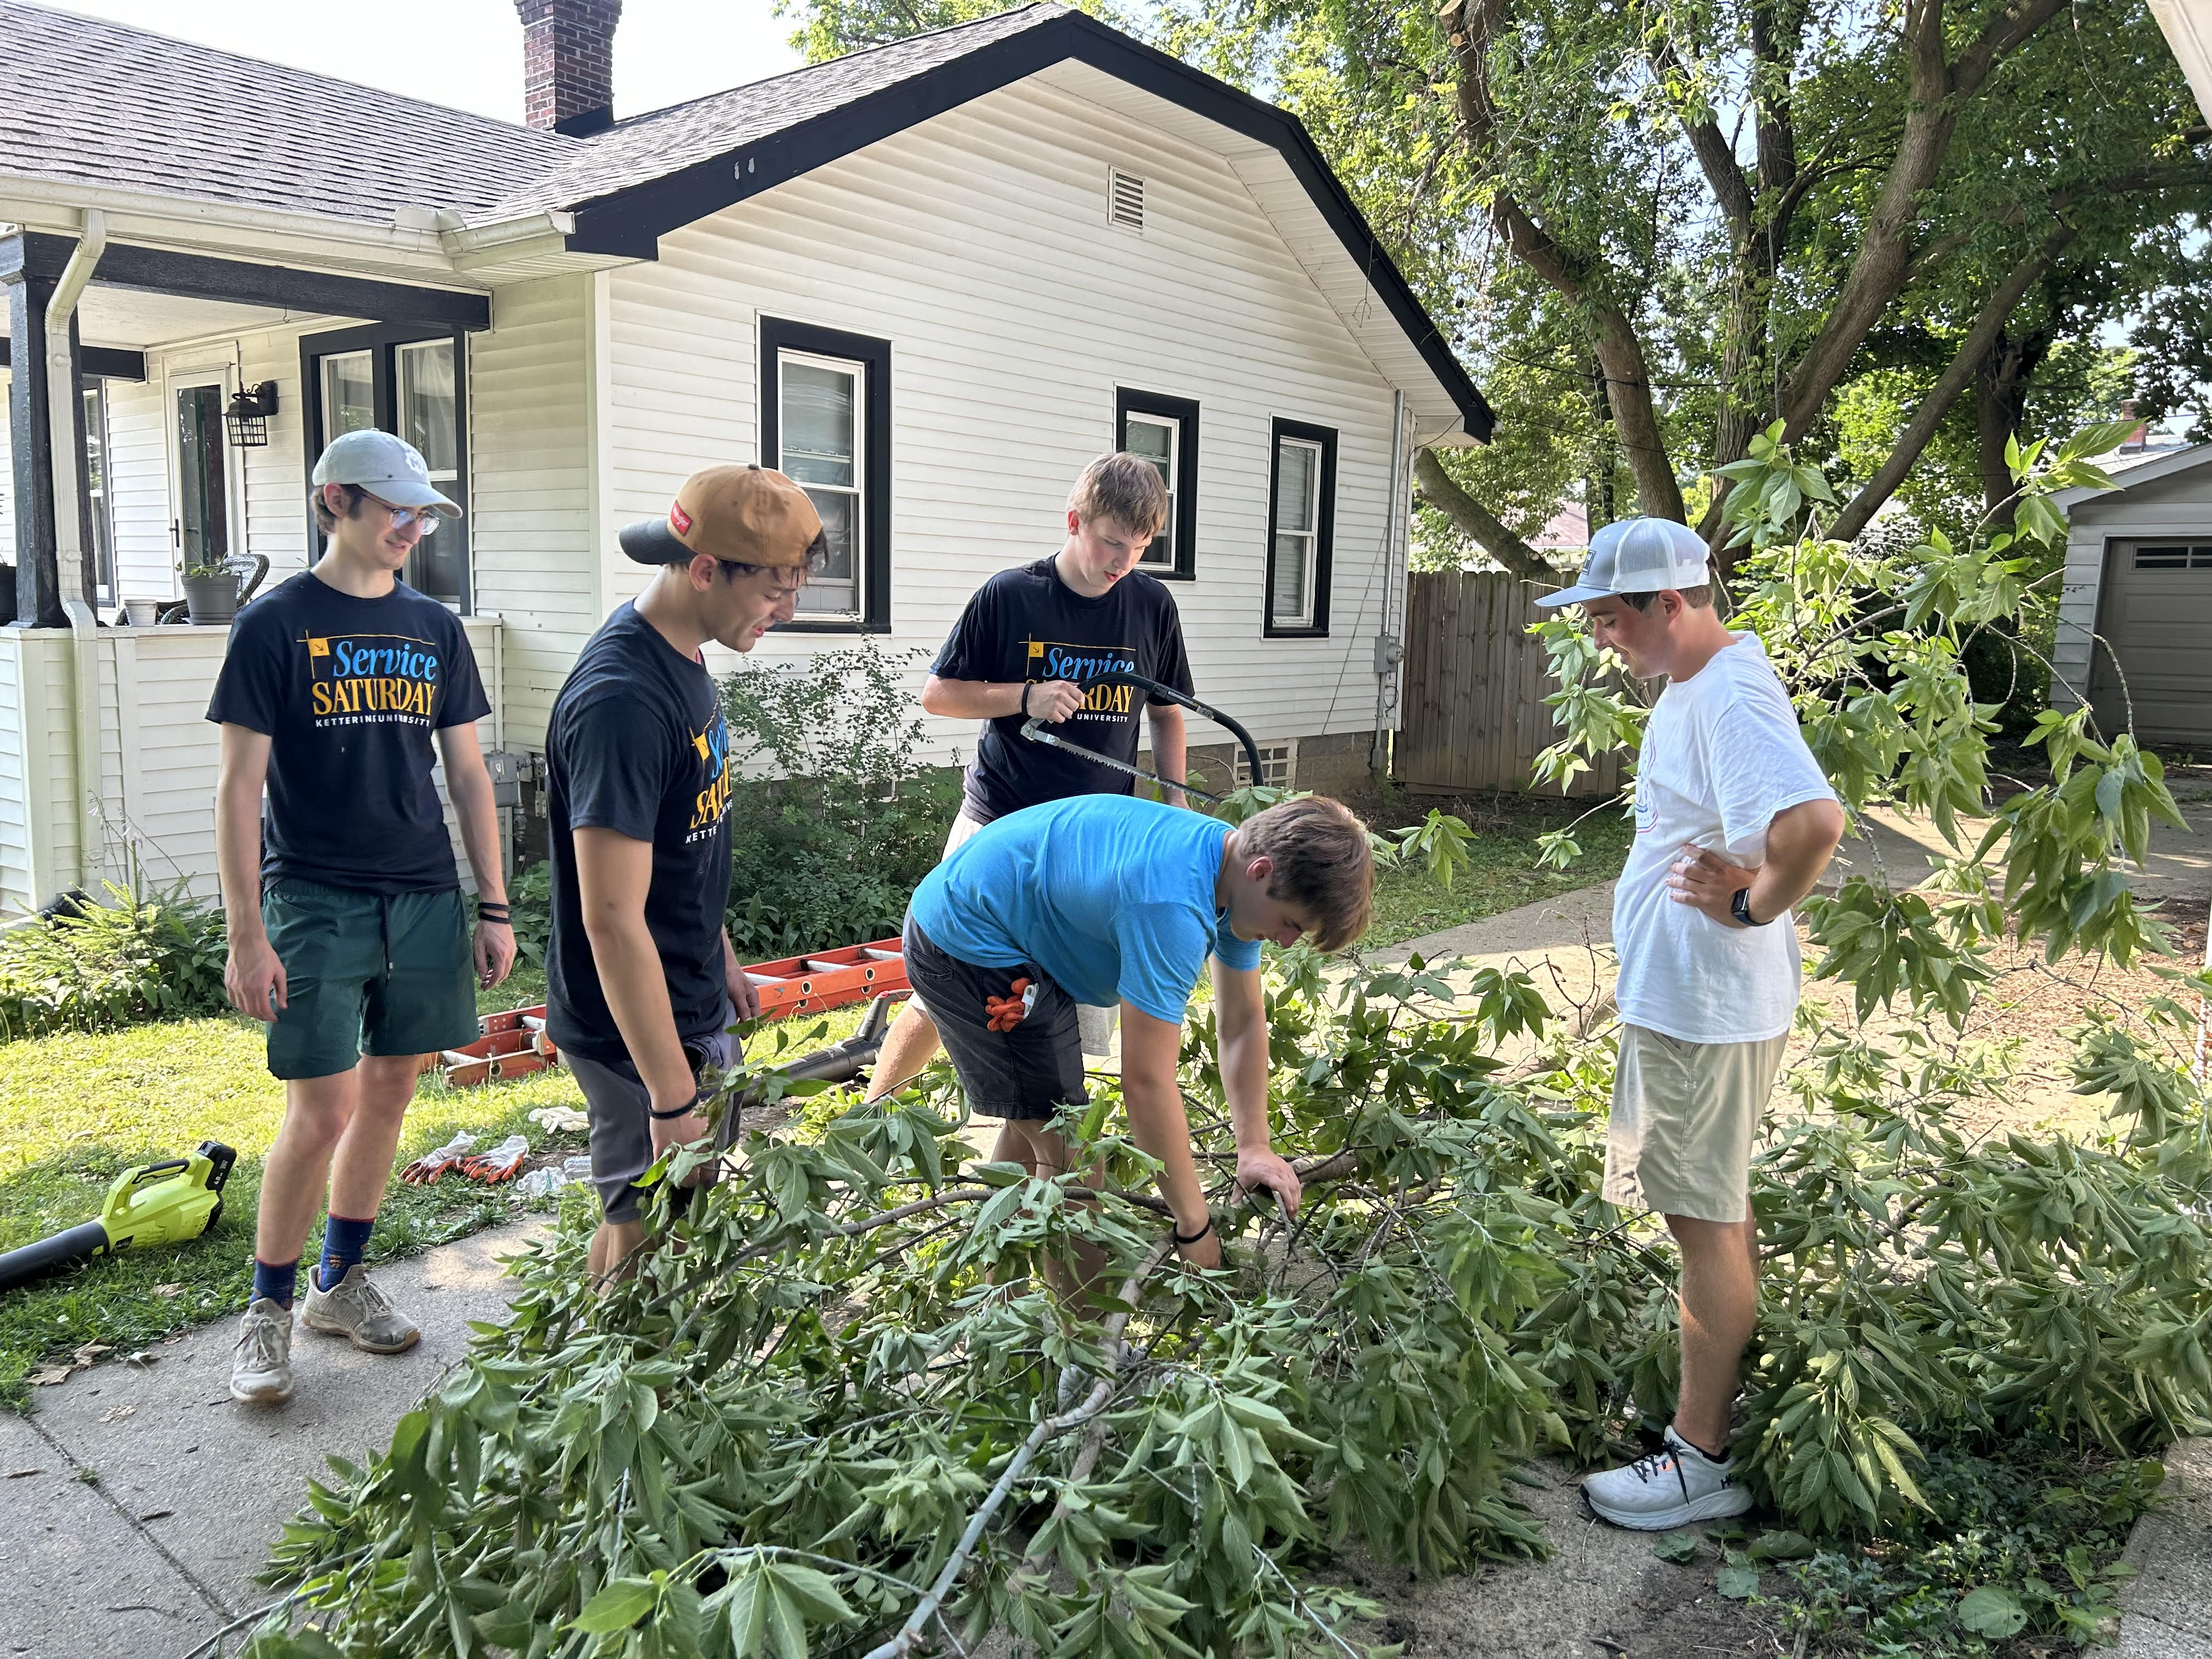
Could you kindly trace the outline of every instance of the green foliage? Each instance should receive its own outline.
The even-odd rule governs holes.
[[[1668,1413],[1677,1356],[1674,1250],[1597,1197],[1611,1045],[1559,1033],[1528,976],[1488,969],[1465,980],[1454,1012],[1431,964],[1323,979],[1294,951],[1268,983],[1276,1146],[1304,1171],[1308,1198],[1294,1227],[1244,1207],[1220,1210],[1230,1266],[1204,1275],[1167,1263],[1146,1158],[1118,1132],[1111,1080],[1067,1124],[1105,1165],[1104,1196],[975,1159],[945,1115],[945,1085],[842,1113],[809,1110],[793,1138],[746,1137],[742,1162],[677,1219],[658,1194],[659,1224],[684,1243],[600,1297],[582,1266],[591,1207],[580,1199],[524,1266],[517,1303],[365,1469],[341,1464],[287,1532],[275,1571],[340,1652],[862,1653],[903,1621],[945,1628],[969,1647],[991,1627],[1054,1654],[1174,1655],[1321,1651],[1364,1606],[1311,1583],[1343,1540],[1428,1575],[1546,1548],[1516,1495],[1520,1461],[1547,1449],[1600,1462]],[[2167,1436],[2212,1426],[2212,1268],[2197,1192],[2137,1126],[2099,1146],[1966,1140],[1945,1120],[2006,1085],[1989,1050],[1819,1026],[1785,1085],[1810,1111],[1775,1117],[1753,1173],[1767,1279],[1736,1451],[1784,1524],[1724,1556],[1734,1593],[1751,1594],[1760,1563],[1790,1562],[1810,1618],[1864,1604],[1874,1568],[1952,1637],[2015,1600],[2040,1632],[2102,1616],[2111,1582],[2096,1535],[2047,1549],[2008,1475],[1978,1449],[2035,1443],[2125,1475],[2075,1478],[2049,1512],[2121,1517],[2148,1487],[2135,1456]],[[1200,1166],[1225,1205],[1232,1139],[1206,1013],[1187,1032],[1182,1076]],[[1039,1271],[1085,1243],[1105,1252],[1120,1312],[1046,1293]],[[2207,1104],[2170,1055],[2149,1051],[2166,1140],[2201,1140]],[[706,1156],[672,1152],[661,1194]]]
[[[103,883],[106,898],[49,917],[34,918],[0,933],[0,1042],[61,1030],[103,1030],[145,1021],[195,1017],[217,1012],[226,1005],[222,978],[228,947],[220,909],[176,894],[140,899],[123,888]]]
[[[923,735],[903,677],[920,653],[893,659],[872,645],[820,654],[806,663],[742,666],[722,682],[734,762],[752,774],[735,790],[731,805],[732,889],[726,920],[732,944],[744,960],[757,960],[888,937],[898,932],[913,888],[937,861],[959,803],[959,776],[920,762]]]
[[[2153,819],[2185,828],[2155,757],[2124,733],[2102,740],[2087,709],[2040,714],[2027,738],[2050,757],[2051,781],[2017,790],[1993,809],[1989,761],[1993,709],[1975,701],[1964,659],[1971,641],[1996,629],[2022,641],[2055,605],[2055,569],[2032,575],[2033,555],[2063,539],[2063,522],[2050,501],[2056,490],[2107,481],[2089,459],[2112,447],[2123,423],[2085,427],[2053,451],[2042,440],[2006,449],[2016,488],[2016,527],[1953,539],[1936,529],[1910,548],[1848,548],[1817,535],[1826,483],[1770,429],[1736,466],[1724,516],[1745,552],[1731,627],[1756,633],[1795,702],[1808,744],[1853,818],[1878,805],[1925,816],[1954,852],[1934,881],[1911,892],[1893,891],[1881,878],[1857,876],[1801,907],[1825,956],[1815,974],[1854,985],[1861,1017],[1899,1003],[1963,1024],[1975,988],[1989,977],[1980,953],[1999,935],[2041,944],[2053,960],[2071,951],[2105,951],[2121,963],[2166,948],[2155,921],[2134,904],[2126,866],[2143,861]],[[1558,617],[1539,626],[1561,689],[1547,698],[1565,734],[1538,760],[1539,779],[1568,778],[1606,750],[1633,747],[1644,714],[1640,696],[1577,621]]]
[[[550,941],[551,890],[551,867],[550,860],[542,860],[522,871],[508,888],[510,914],[520,960],[543,971]]]
[[[2118,1612],[2116,1593],[2133,1571],[2116,1559],[2133,1522],[2156,1497],[2164,1470],[2156,1460],[2084,1455],[2045,1434],[2007,1443],[1965,1443],[1930,1449],[1925,1471],[1931,1510],[1911,1511],[1857,1548],[1823,1548],[1784,1568],[1787,1623],[1808,1631],[1810,1651],[1828,1651],[1832,1644],[1877,1659],[1940,1659],[2007,1651],[2006,1639],[2020,1634],[2060,1638],[2080,1648],[2109,1638]]]

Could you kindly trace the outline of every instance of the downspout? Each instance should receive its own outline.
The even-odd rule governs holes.
[[[1401,389],[1395,392],[1392,452],[1384,559],[1384,586],[1379,630],[1375,647],[1374,671],[1377,680],[1377,698],[1369,766],[1378,783],[1387,779],[1390,759],[1390,720],[1396,704],[1400,669],[1403,658],[1403,623],[1409,560],[1410,524],[1410,463],[1407,395]]]
[[[76,888],[86,888],[98,868],[100,774],[100,711],[96,618],[84,599],[86,563],[80,483],[85,459],[77,438],[79,393],[71,348],[71,323],[76,307],[103,252],[107,238],[105,215],[100,210],[87,210],[82,230],[46,310],[46,343],[53,478],[57,587],[73,637],[76,717],[73,769],[77,791],[77,850]]]

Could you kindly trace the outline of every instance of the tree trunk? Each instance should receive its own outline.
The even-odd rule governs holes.
[[[1416,453],[1413,472],[1420,498],[1446,516],[1456,529],[1478,543],[1499,564],[1516,577],[1557,585],[1557,573],[1531,548],[1451,478],[1432,451],[1425,447]]]
[[[2021,431],[2030,380],[2049,350],[2053,336],[2047,327],[2023,338],[2001,331],[1996,343],[1975,375],[1978,463],[1984,492],[1986,522],[1991,531],[2012,528],[2015,488],[2005,455],[2007,446]]]
[[[1873,477],[1843,510],[1828,533],[1836,540],[1854,539],[1891,495],[1917,459],[1949,410],[1994,348],[2007,319],[2049,263],[2076,237],[2076,229],[2063,224],[2054,228],[2037,250],[2016,265],[1990,296],[1970,332]]]
[[[1617,456],[1603,368],[1594,362],[1591,368],[1589,398],[1593,427],[1585,483],[1586,536],[1590,536],[1618,517],[1615,489]]]

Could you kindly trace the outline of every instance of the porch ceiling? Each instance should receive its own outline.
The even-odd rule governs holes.
[[[82,296],[78,307],[80,336],[86,344],[142,349],[227,332],[241,331],[301,319],[305,313],[286,309],[102,286],[95,281]]]

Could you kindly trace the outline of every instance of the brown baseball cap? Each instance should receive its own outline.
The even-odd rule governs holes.
[[[816,508],[801,487],[781,472],[750,465],[724,465],[702,469],[684,481],[666,517],[630,525],[619,532],[619,545],[634,562],[653,566],[684,562],[702,553],[724,561],[757,566],[823,568],[829,552],[827,538]]]

